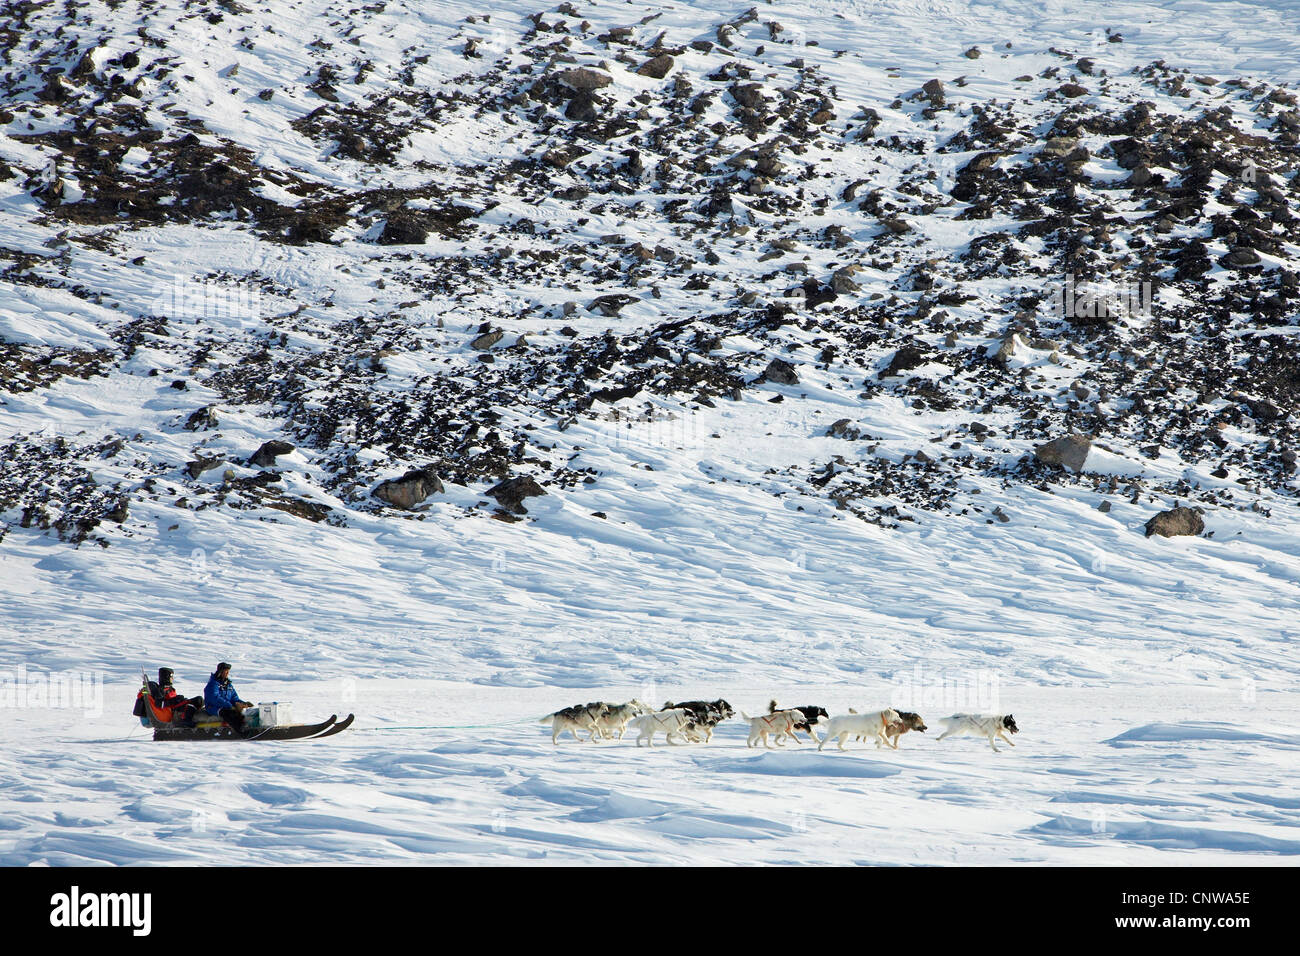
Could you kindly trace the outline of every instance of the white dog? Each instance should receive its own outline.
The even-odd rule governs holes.
[[[662,731],[671,745],[674,735],[682,735],[692,723],[692,713],[682,707],[658,712],[645,714],[630,719],[628,725],[639,732],[636,743],[639,748],[643,740],[648,741],[650,747],[654,747],[653,738],[656,733]]]
[[[750,722],[750,729],[746,746],[754,747],[761,738],[764,747],[770,747],[767,739],[769,734],[773,735],[778,745],[784,746],[784,740],[787,736],[799,743],[795,733],[795,725],[803,721],[803,713],[797,710],[780,710],[762,716],[751,717],[742,711],[742,717]]]
[[[593,739],[597,731],[602,738],[609,739],[615,737],[622,739],[627,725],[635,717],[650,713],[650,708],[638,700],[634,699],[626,703],[619,705],[607,705],[608,709],[606,713],[596,719],[596,730],[593,734]]]
[[[1004,732],[1008,730],[1013,734],[1019,733],[1013,715],[986,715],[956,714],[940,720],[946,729],[936,740],[942,740],[946,737],[967,734],[986,737],[994,752],[1000,752],[995,745],[995,740],[1000,737],[1011,746],[1016,746]]]
[[[818,747],[819,752],[823,749],[825,743],[833,738],[837,739],[838,750],[844,750],[845,739],[852,736],[859,736],[876,739],[878,747],[888,742],[885,732],[891,723],[900,723],[900,717],[894,709],[887,708],[878,712],[863,714],[852,713],[838,716],[819,722],[825,728],[825,733]]]

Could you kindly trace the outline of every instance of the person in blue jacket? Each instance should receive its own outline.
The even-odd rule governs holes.
[[[244,731],[245,718],[243,711],[253,706],[250,702],[240,699],[229,676],[231,665],[221,661],[209,679],[204,692],[204,703],[206,712],[211,715],[221,717],[239,733]]]

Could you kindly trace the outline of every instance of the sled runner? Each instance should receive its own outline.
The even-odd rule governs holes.
[[[153,740],[183,741],[206,740],[257,740],[262,741],[307,739],[329,737],[346,730],[353,723],[354,715],[350,714],[340,722],[335,714],[317,724],[288,724],[264,727],[254,726],[246,728],[242,733],[238,732],[221,718],[201,711],[190,721],[179,721],[172,709],[157,707],[150,696],[147,675],[144,687],[138,696],[138,706],[143,708],[142,723],[153,728]]]

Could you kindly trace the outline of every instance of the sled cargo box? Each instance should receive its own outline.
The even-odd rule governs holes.
[[[247,726],[264,728],[281,726],[291,723],[288,703],[272,702],[259,702],[256,707],[249,709],[246,713]]]

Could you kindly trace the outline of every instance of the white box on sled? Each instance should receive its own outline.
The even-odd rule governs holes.
[[[290,724],[289,707],[288,703],[272,702],[259,702],[256,707],[247,710],[245,715],[251,727],[272,727]]]

